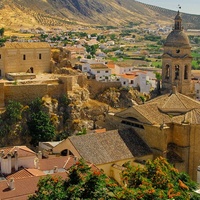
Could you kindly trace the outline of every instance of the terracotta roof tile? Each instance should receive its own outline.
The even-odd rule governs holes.
[[[19,179],[30,177],[34,177],[33,176],[30,172],[25,169],[23,169],[21,170],[16,172],[6,177],[9,181],[10,178]]]
[[[107,63],[108,68],[114,69],[115,68],[115,64],[110,62],[111,63]]]
[[[122,76],[120,77],[127,79],[131,79],[131,80],[137,77],[139,75],[137,75],[133,73],[134,74],[122,74],[118,76]]]
[[[52,157],[45,159],[40,159],[39,162],[39,166],[40,170],[45,171],[49,170],[53,170],[55,166],[57,166],[59,170],[60,169],[64,168],[65,169],[69,169],[74,163],[74,158],[70,156],[61,156],[57,157]]]
[[[36,155],[36,153],[27,147],[25,146],[13,146],[15,147],[11,147],[1,148],[0,151],[4,151],[4,158],[7,157],[8,154],[11,154],[13,156],[15,151],[17,151],[18,155],[18,157],[23,157],[32,156]]]
[[[40,177],[44,177],[42,176],[34,176],[36,177],[31,177],[20,179],[14,179],[15,190],[10,190],[10,188],[8,186],[8,181],[1,181],[0,184],[0,199],[3,200],[11,200],[11,199],[15,200],[19,199],[20,200],[24,200],[26,199],[32,194],[36,191],[38,182],[40,178]],[[51,176],[59,176],[63,178],[63,179],[67,178],[67,173],[66,172],[62,173],[56,173]]]

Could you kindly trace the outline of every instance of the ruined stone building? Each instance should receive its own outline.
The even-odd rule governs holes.
[[[191,89],[191,64],[192,60],[191,55],[191,47],[187,36],[184,32],[181,25],[182,19],[179,12],[175,18],[175,23],[174,30],[169,35],[164,45],[163,63],[162,70],[162,83],[164,94],[141,105],[134,106],[116,114],[115,116],[120,128],[132,127],[151,149],[155,158],[158,156],[166,157],[176,168],[189,174],[193,180],[197,180],[197,169],[200,164],[200,103],[192,98],[193,91]]]
[[[15,73],[24,72],[37,73],[41,73],[50,72],[50,63],[51,55],[50,44],[41,42],[39,43],[17,42],[6,42],[4,46],[0,48],[0,75],[1,77],[5,77],[7,73]]]

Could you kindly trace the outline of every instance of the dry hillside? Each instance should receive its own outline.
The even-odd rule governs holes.
[[[114,25],[118,25],[123,24],[129,22],[146,22],[150,21],[163,22],[171,22],[172,16],[174,18],[175,12],[153,6],[146,5],[138,2],[134,0],[109,0],[111,1],[104,0],[98,1],[100,0],[8,0],[0,0],[0,26],[1,26],[13,29],[21,27],[33,27],[44,26],[48,27],[55,26],[68,26],[79,23],[84,24]],[[200,16],[194,15],[183,14],[184,22],[185,22],[184,26],[187,27],[200,28],[199,22]]]

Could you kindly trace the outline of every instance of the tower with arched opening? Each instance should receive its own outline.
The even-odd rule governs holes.
[[[162,56],[162,87],[164,91],[169,92],[171,91],[173,86],[177,86],[177,91],[181,93],[186,95],[190,95],[192,91],[191,88],[191,65],[192,61],[191,52],[191,46],[188,37],[184,32],[184,31],[182,27],[182,19],[180,15],[180,14],[179,10],[174,20],[175,21],[174,25],[174,29],[172,31],[168,36],[164,45],[164,52]]]

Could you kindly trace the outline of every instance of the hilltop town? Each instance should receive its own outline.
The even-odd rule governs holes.
[[[0,152],[0,199],[12,199],[21,196],[23,200],[35,192],[39,177],[49,174],[58,175],[66,179],[68,170],[83,158],[94,171],[102,170],[109,177],[113,178],[119,185],[124,185],[119,174],[125,169],[124,164],[128,162],[133,166],[144,166],[145,162],[161,156],[167,159],[178,171],[188,173],[192,180],[200,183],[199,164],[200,149],[199,144],[200,115],[199,52],[199,36],[196,30],[184,31],[182,17],[179,11],[175,15],[173,25],[153,22],[143,23],[130,23],[124,27],[110,26],[94,28],[83,26],[66,31],[60,28],[49,29],[41,28],[21,28],[14,34],[4,28],[0,29],[0,77],[0,109],[1,113],[0,122],[1,127]],[[31,182],[35,184],[22,192],[20,188]]]

